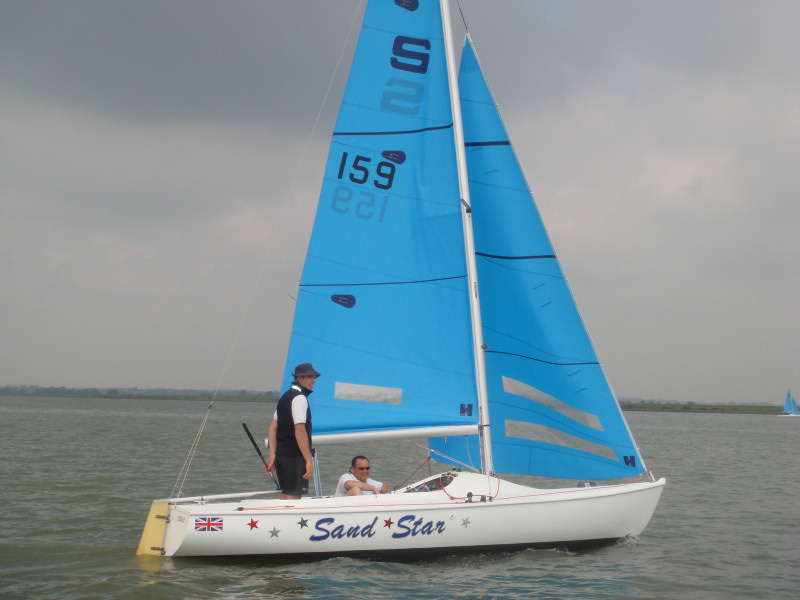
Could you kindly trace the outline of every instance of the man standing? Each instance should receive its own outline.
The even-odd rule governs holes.
[[[311,413],[307,398],[312,392],[316,379],[320,375],[310,363],[302,363],[295,368],[293,375],[294,381],[288,390],[281,397],[269,428],[268,434],[270,454],[267,464],[268,470],[276,469],[281,491],[280,499],[298,499],[308,491],[308,481],[312,476],[314,471],[311,452],[312,445],[311,434],[312,430]]]

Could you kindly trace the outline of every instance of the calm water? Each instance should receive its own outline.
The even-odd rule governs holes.
[[[258,561],[136,558],[135,552],[151,499],[169,494],[208,404],[203,402],[22,399],[0,398],[0,500],[5,522],[0,534],[0,598],[101,598],[162,599],[207,598],[454,599],[644,598],[663,599],[796,598],[800,592],[800,526],[796,515],[800,492],[800,420],[761,416],[626,413],[650,469],[669,480],[654,517],[638,543],[576,554],[554,551],[536,551],[443,558],[419,563],[385,563],[343,558],[296,564],[265,564]],[[240,425],[245,420],[257,438],[263,433],[270,411],[263,403],[215,403],[184,491],[188,495],[269,488],[260,461]],[[425,451],[411,443],[397,443],[322,450],[321,469],[325,490],[329,493],[354,452],[364,450],[372,459],[376,478],[398,485],[423,461]]]

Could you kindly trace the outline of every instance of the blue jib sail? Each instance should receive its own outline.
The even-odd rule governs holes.
[[[299,288],[284,382],[288,386],[294,365],[310,361],[321,373],[311,398],[314,435],[441,426],[476,425],[478,416],[476,397],[463,235],[456,169],[453,129],[439,7],[437,2],[386,1],[368,5],[331,145],[309,248]]]
[[[800,415],[800,411],[796,402],[791,393],[791,389],[788,389],[784,405],[783,412],[785,414],[789,414]]]
[[[468,37],[462,56],[459,81],[480,290],[483,340],[486,346],[486,371],[494,466],[496,472],[529,474],[561,478],[616,478],[634,476],[646,471],[593,348],[514,153]],[[431,439],[433,449],[475,466],[480,457],[476,438]]]

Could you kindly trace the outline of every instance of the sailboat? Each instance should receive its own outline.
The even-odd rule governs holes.
[[[783,411],[779,416],[800,416],[800,409],[792,394],[790,389],[788,389],[784,404]]]
[[[426,438],[431,457],[452,468],[386,494],[282,500],[259,492],[154,500],[137,553],[179,557],[237,555],[274,557],[355,556],[383,558],[532,547],[590,548],[640,534],[649,523],[665,484],[647,469],[591,343],[487,85],[469,34],[456,70],[447,0],[370,0],[366,8],[349,78],[332,138],[313,229],[299,287],[285,373],[287,387],[293,365],[311,361],[322,373],[311,398],[314,446],[375,440]],[[552,477],[558,485],[534,487],[498,475]]]

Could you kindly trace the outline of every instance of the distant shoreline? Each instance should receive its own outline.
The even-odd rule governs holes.
[[[689,403],[674,403],[662,402],[656,403],[620,400],[620,405],[623,411],[677,412],[716,414],[751,414],[774,415],[782,414],[782,407],[769,405],[736,405],[732,404],[726,405]]]
[[[103,389],[99,388],[77,388],[55,387],[21,386],[2,386],[0,390],[0,397],[82,398],[95,398],[128,400],[132,399],[161,400],[224,401],[254,402],[261,401],[277,401],[280,395],[276,390],[267,392],[247,390],[212,390],[116,388]]]
[[[211,390],[116,388],[109,389],[24,386],[2,386],[0,390],[0,397],[94,398],[117,399],[123,400],[134,399],[163,400],[221,401],[257,402],[264,401],[277,401],[280,395],[279,391],[221,390],[215,392]],[[624,411],[679,412],[717,414],[753,414],[776,415],[781,413],[783,407],[770,405],[701,404],[692,402],[685,403],[626,399],[622,398],[619,403]]]

